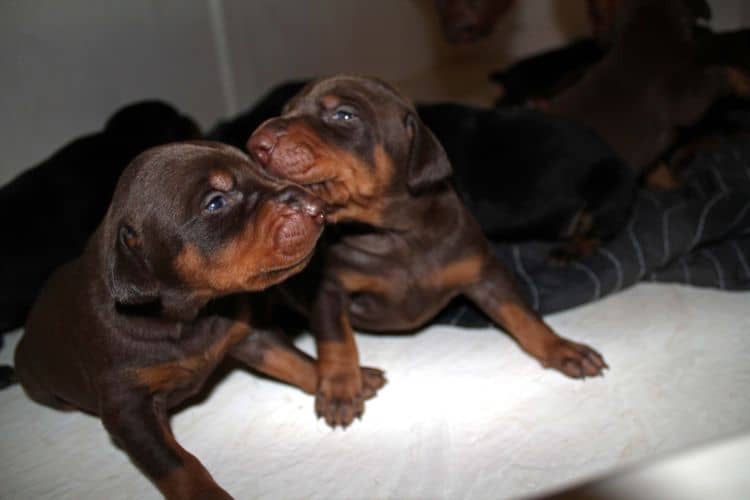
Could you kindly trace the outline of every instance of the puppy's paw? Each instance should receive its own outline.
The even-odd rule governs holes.
[[[366,367],[361,367],[362,386],[363,384],[362,395],[365,400],[373,398],[377,393],[378,390],[384,386],[387,382],[384,371],[376,368]]]
[[[547,258],[547,264],[552,267],[563,267],[568,265],[575,261],[592,255],[601,244],[600,240],[593,238],[585,238],[581,237],[569,241],[558,247],[551,250]]]
[[[560,268],[565,267],[574,261],[578,259],[578,257],[575,253],[571,252],[569,248],[565,246],[560,246],[551,250],[548,255],[546,261],[548,266],[555,268]]]
[[[540,360],[545,368],[553,368],[572,378],[583,378],[603,375],[603,371],[608,368],[608,366],[601,355],[596,351],[588,346],[576,343],[563,338],[558,338],[547,346],[545,356]]]
[[[351,424],[355,417],[360,418],[364,411],[364,402],[366,398],[363,383],[362,374],[358,371],[354,373],[343,373],[327,376],[321,376],[315,400],[315,410],[318,417],[324,418],[327,424],[334,428],[338,426],[345,428]]]

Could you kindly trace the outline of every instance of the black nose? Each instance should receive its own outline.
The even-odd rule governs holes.
[[[289,186],[284,189],[276,196],[276,200],[291,207],[295,210],[301,213],[305,213],[318,222],[322,223],[325,219],[325,211],[326,207],[324,202],[315,196],[299,187],[293,186]]]

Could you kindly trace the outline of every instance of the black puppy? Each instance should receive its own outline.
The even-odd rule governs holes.
[[[452,181],[462,200],[479,223],[485,235],[494,241],[527,240],[554,240],[567,239],[604,240],[614,235],[627,219],[635,188],[635,177],[631,169],[594,133],[584,126],[570,120],[523,108],[483,109],[454,104],[438,104],[418,107],[420,117],[439,139],[446,151],[453,167]],[[566,259],[576,257],[588,247],[568,249],[573,254],[558,256]]]
[[[24,172],[0,190],[0,227],[6,236],[0,257],[0,333],[20,327],[25,321],[27,314],[43,283],[55,268],[80,254],[86,241],[106,212],[117,180],[125,167],[136,155],[153,146],[175,141],[199,138],[200,132],[195,123],[168,105],[157,101],[145,101],[123,108],[111,117],[102,131],[76,139],[36,166]]]

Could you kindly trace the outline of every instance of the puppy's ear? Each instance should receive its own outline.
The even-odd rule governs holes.
[[[110,286],[114,299],[118,304],[136,306],[159,301],[161,314],[165,317],[179,321],[193,321],[206,303],[205,298],[195,296],[177,289],[171,289],[160,286],[149,265],[144,252],[142,237],[133,227],[126,223],[122,223],[118,229],[114,253],[110,261]]]
[[[127,305],[145,304],[157,300],[159,295],[159,288],[145,257],[141,235],[131,225],[122,222],[117,229],[114,251],[110,259],[109,269],[110,275],[110,285],[112,293],[116,302]]]
[[[413,112],[406,116],[405,126],[411,137],[411,142],[409,150],[407,176],[407,186],[412,193],[416,194],[432,187],[449,177],[452,173],[451,165],[443,147],[434,135]]]

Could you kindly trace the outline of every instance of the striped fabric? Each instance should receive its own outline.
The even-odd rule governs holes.
[[[750,290],[750,143],[728,140],[710,149],[700,152],[691,163],[689,180],[682,189],[661,193],[639,191],[629,223],[619,235],[589,257],[561,269],[546,265],[547,254],[554,245],[540,242],[527,242],[516,244],[492,243],[496,254],[513,272],[529,303],[542,314],[563,310],[594,301],[643,281],[673,283],[726,290]],[[487,327],[489,320],[465,300],[460,300],[451,304],[438,318],[438,322],[462,326]]]

